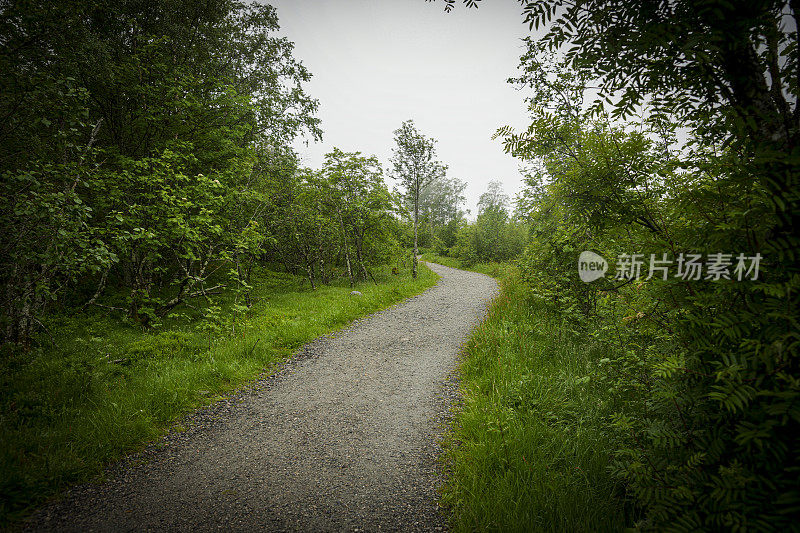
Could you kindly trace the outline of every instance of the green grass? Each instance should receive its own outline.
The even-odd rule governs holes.
[[[48,324],[55,337],[34,352],[5,355],[0,370],[0,384],[3,392],[0,407],[0,526],[11,526],[33,508],[68,485],[96,477],[108,463],[164,433],[172,421],[200,405],[208,403],[272,367],[311,339],[338,329],[358,317],[386,307],[433,285],[439,277],[424,267],[415,281],[405,272],[393,277],[387,268],[375,273],[381,284],[363,283],[356,287],[364,296],[350,298],[348,285],[322,286],[313,291],[298,277],[264,271],[253,282],[256,302],[246,314],[235,314],[232,298],[223,298],[218,306],[185,313],[165,321],[158,330],[146,332],[100,313],[51,317]]]
[[[428,261],[450,267],[473,271],[486,274],[497,278],[503,276],[510,266],[508,263],[496,263],[498,262],[468,264],[457,258],[439,255],[432,252],[427,252],[421,255],[423,261]]]
[[[513,270],[509,269],[501,280],[502,292],[494,301],[486,319],[475,331],[465,346],[461,372],[461,384],[464,402],[445,441],[445,464],[449,475],[441,497],[451,512],[451,525],[455,531],[491,530],[502,531],[616,531],[624,529],[627,520],[622,489],[611,477],[607,468],[613,446],[604,430],[609,414],[607,392],[594,385],[590,378],[592,365],[604,355],[587,341],[566,337],[559,321],[531,302]]]

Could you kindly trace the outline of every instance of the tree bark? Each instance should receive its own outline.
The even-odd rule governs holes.
[[[419,184],[419,178],[417,178],[414,189],[414,241],[413,252],[412,275],[413,280],[417,278],[417,272],[418,264],[417,266],[418,244],[418,216]]]
[[[354,279],[352,270],[348,242],[347,244],[346,230],[344,225],[342,216],[340,211],[337,208],[337,213],[339,217],[340,221],[340,225],[342,233],[344,248],[346,263],[350,286],[352,289],[354,286]]]
[[[316,290],[316,286],[314,272],[314,267],[313,263],[307,262],[306,266],[307,276],[311,286],[312,290]]]

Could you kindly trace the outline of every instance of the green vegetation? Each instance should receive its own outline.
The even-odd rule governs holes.
[[[574,331],[570,322],[533,297],[527,284],[520,279],[520,269],[509,263],[475,263],[468,265],[458,258],[441,256],[428,252],[421,259],[455,268],[463,268],[499,278],[502,292],[493,301],[487,317],[466,342],[460,372],[463,403],[445,441],[443,462],[449,475],[441,500],[451,511],[451,524],[456,531],[618,531],[625,528],[634,512],[624,498],[625,487],[609,470],[615,444],[613,433],[607,431],[608,420],[618,406],[615,396],[596,375],[603,370],[608,351],[603,345]]]
[[[102,0],[98,2],[5,2],[0,9],[0,113],[4,118],[0,127],[0,270],[0,340],[30,347],[42,331],[42,319],[52,306],[71,301],[76,307],[110,305],[105,299],[106,290],[124,290],[127,317],[149,328],[189,301],[233,288],[246,292],[247,272],[263,245],[281,237],[268,231],[263,214],[270,211],[272,186],[297,174],[297,159],[288,146],[297,135],[320,136],[319,121],[313,116],[317,105],[301,88],[311,75],[292,56],[292,43],[274,36],[279,24],[273,7],[232,1],[120,3]],[[235,264],[231,277],[208,284],[217,266]]]
[[[428,270],[406,276],[416,223],[407,210],[408,195],[389,191],[381,163],[374,157],[332,148],[319,169],[304,168],[291,145],[299,137],[321,140],[318,102],[304,92],[311,75],[293,55],[293,43],[277,36],[279,21],[273,6],[234,0],[125,2],[2,2],[0,10],[0,286],[0,520],[16,517],[64,486],[94,476],[103,465],[157,435],[180,414],[255,376],[302,344],[359,316],[422,290],[435,280]],[[443,165],[425,160],[416,187],[435,178],[447,184]],[[363,297],[349,298],[343,282],[362,291]],[[397,157],[396,172],[408,170]],[[408,142],[423,137],[409,130]]]
[[[159,331],[145,331],[99,313],[53,316],[48,325],[55,335],[41,347],[26,353],[17,351],[1,360],[0,375],[3,398],[0,408],[3,429],[0,433],[0,524],[21,516],[25,511],[66,486],[96,476],[104,465],[164,432],[176,418],[194,408],[210,402],[281,361],[306,342],[337,329],[356,318],[423,291],[434,284],[439,277],[424,267],[415,281],[407,268],[395,277],[386,266],[375,272],[379,284],[362,282],[356,286],[363,296],[350,298],[347,280],[313,290],[302,277],[258,269],[253,274],[253,306],[237,313],[233,295],[197,311],[169,318]]]
[[[664,3],[590,1],[575,3],[521,1],[526,22],[545,31],[541,40],[528,39],[515,84],[529,91],[530,128],[517,132],[506,126],[497,131],[509,152],[525,162],[525,186],[517,201],[517,216],[531,228],[527,246],[519,261],[519,287],[506,290],[510,300],[524,293],[532,329],[514,325],[518,304],[498,304],[486,335],[522,334],[538,341],[525,363],[502,342],[484,342],[479,333],[470,345],[468,410],[461,416],[463,450],[457,447],[455,479],[446,496],[457,511],[453,521],[463,528],[517,526],[517,518],[538,528],[593,529],[626,525],[656,531],[742,530],[772,531],[796,528],[800,507],[800,433],[799,220],[800,115],[797,105],[800,50],[796,34],[797,6],[789,2],[731,3],[723,1]],[[516,492],[502,484],[506,478],[518,483],[517,471],[530,451],[506,436],[528,412],[539,413],[538,426],[573,426],[560,437],[564,449],[580,468],[587,467],[599,493],[585,492],[582,505],[570,508],[571,492],[562,498],[559,480],[539,485],[533,478],[525,490],[538,491],[522,501],[552,501],[553,507],[534,503],[536,517],[514,507]],[[581,251],[593,251],[608,260],[609,275],[590,284],[578,279],[577,262]],[[539,397],[540,384],[528,376],[559,352],[565,355],[549,372],[567,376],[542,378],[556,393]],[[492,439],[473,428],[475,406],[484,406],[486,425],[501,435]],[[505,382],[522,387],[521,397],[538,400],[517,411],[504,406],[515,394]],[[589,399],[574,416],[558,391]],[[482,454],[496,459],[490,468],[468,466],[469,460]],[[605,473],[578,458],[591,447]],[[597,501],[606,498],[607,523],[591,514]],[[486,368],[493,360],[512,369],[508,374]],[[577,520],[566,525],[554,510],[560,508]],[[546,331],[559,343],[539,342]],[[570,379],[584,383],[571,389]]]
[[[422,260],[443,265],[449,267],[473,271],[485,274],[497,278],[502,277],[507,269],[511,268],[509,264],[493,262],[487,263],[478,263],[468,264],[461,259],[453,257],[439,255],[432,252],[426,252],[421,255]]]
[[[70,483],[93,476],[102,465],[160,433],[175,417],[256,375],[300,345],[359,316],[422,290],[435,280],[428,270],[412,281],[405,273],[411,228],[399,195],[389,191],[378,159],[333,148],[319,169],[303,168],[291,145],[298,137],[322,138],[316,103],[303,89],[311,75],[293,55],[293,43],[278,36],[278,17],[272,6],[233,0],[126,2],[3,2],[0,6],[0,293],[0,520],[15,516]],[[343,278],[365,296],[348,299]]]
[[[320,169],[303,168],[291,145],[299,137],[321,138],[316,101],[303,92],[311,74],[293,56],[293,43],[277,37],[278,19],[273,7],[236,1],[68,2],[35,0],[0,3],[0,367],[2,379],[2,514],[13,517],[65,485],[92,475],[106,462],[163,431],[170,420],[258,373],[311,338],[433,283],[432,274],[390,277],[387,265],[415,264],[418,244],[430,251],[425,258],[501,276],[504,292],[465,349],[464,404],[447,451],[452,475],[444,495],[458,529],[602,529],[767,531],[796,528],[800,505],[800,237],[800,107],[800,42],[796,2],[520,0],[525,22],[546,32],[540,40],[528,39],[515,84],[527,93],[531,125],[522,132],[502,126],[495,136],[525,165],[523,189],[512,207],[497,183],[490,183],[472,223],[462,210],[464,186],[435,159],[434,143],[407,121],[396,131],[393,171],[403,190],[391,193],[377,158],[333,148]],[[578,279],[576,264],[582,251],[592,251],[609,261],[608,275],[589,284]],[[348,299],[344,283],[365,293],[363,300]]]
[[[124,318],[151,329],[197,301],[232,292],[244,307],[251,305],[251,272],[260,265],[278,264],[287,272],[306,275],[312,286],[330,283],[344,268],[351,284],[374,277],[370,270],[401,256],[405,229],[398,196],[389,192],[378,159],[333,148],[318,171],[302,167],[290,144],[299,136],[321,137],[315,102],[302,90],[311,75],[292,55],[293,43],[275,36],[280,26],[272,6],[220,0],[202,3],[163,0],[143,3],[4,2],[0,27],[0,177],[0,341],[29,349],[40,343],[48,313],[64,305],[80,312],[90,308],[124,312]]]
[[[451,194],[449,202],[437,201],[440,196],[432,193],[423,195],[425,238],[423,242],[426,249],[435,253],[438,258],[446,260],[451,257],[464,267],[471,269],[472,265],[510,261],[518,257],[524,248],[527,240],[528,226],[521,217],[519,212],[509,213],[509,198],[503,192],[500,182],[490,181],[487,189],[480,197],[478,204],[478,213],[475,222],[468,222],[459,208],[464,199],[460,195],[460,181],[435,180],[430,186],[423,190],[446,191]],[[447,213],[446,216],[436,216],[436,213]]]
[[[443,503],[451,508],[454,531],[619,531],[627,525],[623,485],[607,471],[615,443],[606,429],[606,420],[615,407],[612,392],[591,378],[606,353],[602,346],[568,333],[568,324],[542,306],[533,303],[515,268],[506,268],[501,281],[502,292],[494,301],[486,319],[475,331],[465,346],[461,371],[462,406],[445,443],[445,464],[449,473],[448,482],[443,491]]]
[[[413,251],[412,256],[414,277],[416,277],[417,265],[417,260],[419,253],[418,244],[420,199],[422,191],[437,181],[443,181],[447,168],[435,159],[435,139],[426,137],[417,130],[413,120],[407,120],[394,132],[396,145],[392,160],[394,176],[399,180],[404,191],[403,198],[408,209],[412,213],[413,231]]]
[[[478,203],[478,214],[475,222],[463,225],[457,232],[455,245],[443,252],[459,258],[466,265],[483,262],[503,262],[516,258],[522,251],[525,245],[527,226],[517,217],[511,217],[509,213],[509,201],[498,182],[490,182],[487,191],[482,194]]]

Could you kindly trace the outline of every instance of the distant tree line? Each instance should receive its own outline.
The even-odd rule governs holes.
[[[469,220],[466,212],[461,209],[466,200],[462,193],[467,185],[456,178],[445,178],[434,181],[422,190],[420,197],[420,222],[421,234],[420,245],[442,256],[458,258],[466,267],[479,263],[514,261],[522,252],[527,244],[528,226],[513,207],[509,198],[503,191],[500,181],[489,181],[486,191],[480,195],[475,220]]]

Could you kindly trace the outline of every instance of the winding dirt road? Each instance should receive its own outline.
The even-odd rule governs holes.
[[[358,321],[333,336],[310,343],[277,375],[259,381],[230,399],[200,410],[183,421],[188,430],[174,433],[109,470],[106,482],[78,487],[60,501],[37,512],[27,524],[30,530],[87,531],[197,530],[340,531],[434,531],[446,528],[436,502],[438,441],[454,392],[452,377],[461,343],[479,320],[497,289],[495,281],[486,276],[431,264],[431,268],[443,277],[436,286],[420,295]]]

